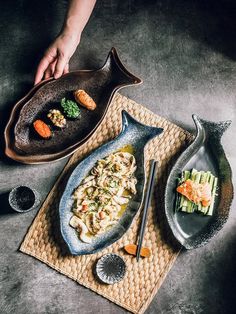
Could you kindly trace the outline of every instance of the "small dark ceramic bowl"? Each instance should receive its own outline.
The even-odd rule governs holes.
[[[96,265],[96,273],[99,279],[103,282],[107,284],[112,284],[116,283],[120,281],[124,278],[126,271],[126,265],[123,259],[119,255],[111,253],[103,256],[99,259]]]
[[[37,191],[27,186],[17,186],[10,191],[9,196],[9,203],[12,209],[17,212],[24,213],[29,211],[35,208],[39,205],[40,201],[40,197]]]

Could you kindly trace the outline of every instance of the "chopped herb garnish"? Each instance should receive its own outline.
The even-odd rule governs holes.
[[[68,118],[72,118],[73,119],[78,118],[82,115],[81,114],[80,110],[78,106],[75,102],[71,100],[66,100],[68,99],[64,98],[61,101],[61,105],[65,114]]]

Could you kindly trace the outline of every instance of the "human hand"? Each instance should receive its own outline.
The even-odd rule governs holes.
[[[53,77],[56,79],[62,76],[61,75],[69,72],[69,61],[71,57],[74,53],[80,41],[80,36],[76,36],[72,34],[61,33],[46,51],[38,66],[35,77],[35,85],[39,83],[43,78],[46,79]]]

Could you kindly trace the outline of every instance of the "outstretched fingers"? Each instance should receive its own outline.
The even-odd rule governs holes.
[[[35,85],[39,83],[42,79],[44,75],[45,70],[48,68],[49,64],[49,60],[45,57],[43,57],[43,58],[40,62],[37,69],[35,77],[35,81],[34,83]]]
[[[36,72],[34,85],[38,84],[43,78],[45,72],[51,63],[53,63],[53,61],[55,61],[56,56],[56,52],[52,49],[49,48],[46,52],[44,56],[41,60],[39,64]]]
[[[38,84],[43,78],[46,79],[53,77],[56,79],[69,72],[69,65],[68,63],[69,59],[62,53],[55,50],[55,51],[51,49],[51,50],[47,51],[42,59],[39,64],[36,72],[34,85]]]
[[[56,59],[55,61],[51,63],[48,67],[45,72],[44,79],[49,79],[47,78],[53,77],[54,71],[55,71]]]
[[[69,65],[68,62],[65,66],[63,73],[64,74],[70,73],[69,72]]]
[[[54,77],[55,79],[59,78],[63,74],[65,69],[67,68],[68,60],[62,53],[59,53],[57,60],[56,67],[55,65]]]

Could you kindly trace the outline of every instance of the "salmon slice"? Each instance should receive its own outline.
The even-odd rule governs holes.
[[[206,207],[210,205],[211,201],[211,188],[209,184],[210,183],[203,183],[205,184],[195,182],[190,179],[187,180],[177,187],[177,192],[183,195],[188,199],[196,204],[202,203],[202,206]]]
[[[34,121],[33,125],[35,130],[39,135],[41,137],[45,139],[49,139],[52,135],[51,131],[48,125],[41,120],[38,120]]]

